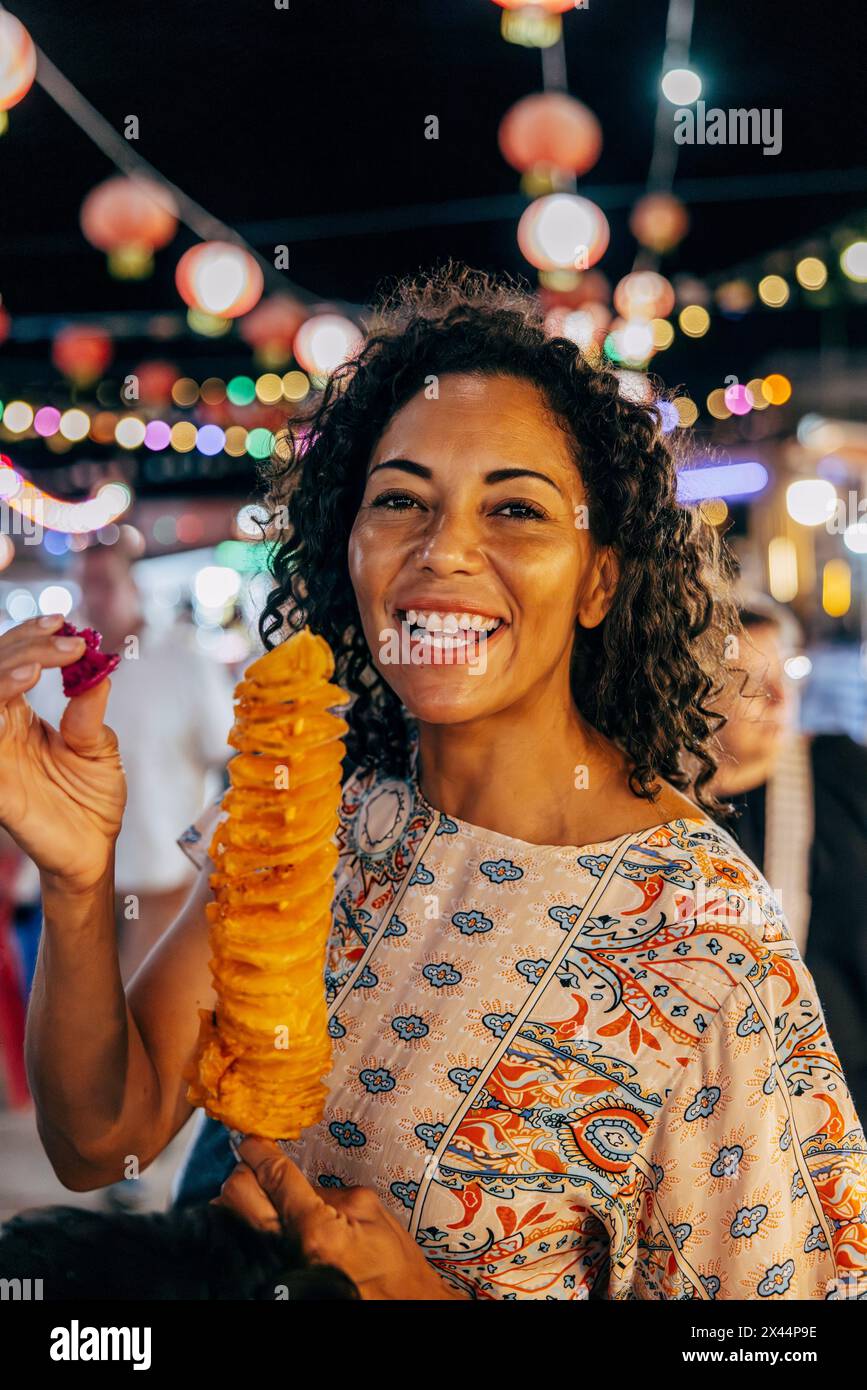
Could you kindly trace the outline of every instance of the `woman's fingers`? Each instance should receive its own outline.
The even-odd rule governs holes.
[[[250,1137],[241,1142],[239,1150],[244,1163],[252,1170],[259,1185],[284,1220],[299,1226],[312,1214],[322,1212],[325,1203],[300,1170],[273,1141]]]
[[[39,663],[22,661],[19,665],[5,671],[0,668],[0,705],[4,705],[17,696],[25,693],[37,683],[42,669]]]
[[[11,630],[0,638],[0,673],[5,673],[22,666],[36,662],[45,667],[61,667],[79,659],[86,649],[84,639],[80,637],[59,636],[54,632],[41,630],[34,624],[21,624],[21,628],[27,627],[27,631],[21,631],[17,628]]]
[[[110,680],[106,678],[95,686],[69,700],[65,708],[60,722],[59,731],[65,743],[76,753],[86,757],[102,752],[116,742],[114,733],[104,725],[104,720],[110,689]]]
[[[252,1170],[243,1163],[239,1163],[222,1186],[220,1198],[216,1200],[216,1204],[229,1207],[250,1224],[262,1229],[281,1230],[281,1220],[275,1207],[258,1182]]]

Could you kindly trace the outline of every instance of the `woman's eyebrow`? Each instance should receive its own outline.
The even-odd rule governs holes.
[[[535,470],[517,467],[492,470],[484,476],[485,483],[492,484],[522,477],[533,477],[545,482],[561,495],[561,489],[549,476]],[[382,469],[390,468],[400,470],[425,479],[430,479],[433,475],[432,469],[427,466],[408,459],[396,458],[377,463],[370,471],[369,478]]]

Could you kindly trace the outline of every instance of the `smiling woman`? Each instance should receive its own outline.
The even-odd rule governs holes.
[[[296,1224],[306,1253],[349,1272],[364,1298],[581,1299],[827,1298],[867,1295],[867,1177],[863,1136],[810,979],[768,883],[716,823],[708,789],[725,636],[739,630],[725,594],[727,562],[714,532],[676,499],[676,461],[655,409],[621,398],[615,375],[589,367],[572,342],[545,336],[535,300],[478,274],[452,269],[399,291],[355,359],[337,371],[271,476],[271,503],[289,516],[261,629],[268,645],[305,624],[332,645],[338,681],[352,694],[347,742],[354,767],[344,780],[335,839],[338,856],[325,977],[334,1061],[323,1118],[277,1150],[250,1144],[223,1197],[253,1220]],[[206,913],[212,808],[181,840],[203,872],[197,892],[131,984],[124,1006],[109,914],[111,842],[122,804],[120,768],[97,688],[74,700],[60,732],[41,733],[22,711],[23,660],[64,664],[47,638],[28,632],[0,636],[0,684],[12,711],[0,738],[2,820],[45,868],[46,936],[30,1019],[31,1074],[46,1146],[63,1179],[81,1188],[113,1182],[130,1152],[151,1159],[189,1116],[183,1077],[195,1049],[197,1005],[211,1008]],[[78,877],[72,884],[57,851],[62,829],[76,838]]]

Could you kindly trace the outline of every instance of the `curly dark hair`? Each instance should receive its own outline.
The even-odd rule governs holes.
[[[708,706],[723,687],[725,637],[740,630],[729,590],[734,569],[723,541],[698,510],[677,503],[677,447],[663,431],[659,409],[624,397],[616,373],[590,364],[571,340],[546,335],[540,301],[518,283],[451,264],[432,274],[402,282],[383,300],[359,353],[334,373],[311,405],[290,423],[265,471],[271,515],[288,521],[274,537],[268,565],[276,582],[260,620],[260,633],[266,647],[305,624],[328,641],[335,654],[336,678],[353,695],[347,749],[352,762],[405,776],[408,770],[408,727],[401,704],[377,670],[364,636],[348,567],[348,540],[363,494],[369,457],[392,416],[434,376],[456,373],[508,376],[534,383],[569,438],[589,502],[589,530],[595,541],[615,548],[621,571],[612,607],[598,629],[576,628],[571,667],[572,692],[580,715],[629,755],[633,792],[654,801],[663,777],[713,814],[721,808],[706,786],[717,768],[710,746],[723,717]]]

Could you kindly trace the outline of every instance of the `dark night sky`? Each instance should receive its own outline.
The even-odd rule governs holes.
[[[496,145],[497,121],[515,99],[541,87],[539,52],[505,44],[499,36],[500,10],[488,0],[289,0],[289,11],[276,10],[271,0],[159,0],[131,5],[94,0],[14,0],[11,6],[49,56],[118,129],[130,112],[140,119],[139,151],[218,216],[253,234],[268,222],[263,251],[276,240],[270,225],[297,218],[385,212],[403,205],[517,194],[517,175],[503,162]],[[697,0],[691,60],[704,76],[708,105],[782,107],[783,151],[771,159],[754,146],[694,147],[681,150],[679,179],[847,171],[866,167],[860,57],[867,49],[867,9],[860,4],[788,0],[737,3]],[[112,171],[108,162],[39,88],[11,113],[10,130],[0,142],[0,289],[12,314],[178,308],[172,277],[177,255],[193,238],[183,229],[171,247],[159,254],[155,277],[141,283],[114,283],[78,229],[78,210],[86,191]],[[598,113],[606,139],[602,158],[580,191],[642,182],[647,172],[667,8],[664,0],[590,0],[589,10],[565,16],[570,91]],[[515,219],[440,225],[427,214],[420,226],[295,240],[288,234],[292,277],[321,296],[367,301],[381,279],[454,255],[476,264],[530,274],[515,242]],[[667,268],[713,273],[867,208],[867,173],[851,187],[793,197],[706,202],[692,207],[693,230]],[[699,369],[712,382],[733,355],[759,354],[782,338],[809,346],[817,342],[819,315],[801,311],[720,325]],[[613,242],[601,266],[614,281],[630,267],[634,246],[624,205],[609,211]],[[694,344],[665,354],[665,375],[686,379],[696,365]],[[853,309],[837,329],[849,340],[865,310]],[[424,117],[439,116],[440,140],[424,140]],[[36,347],[30,350],[29,375],[39,372]]]

